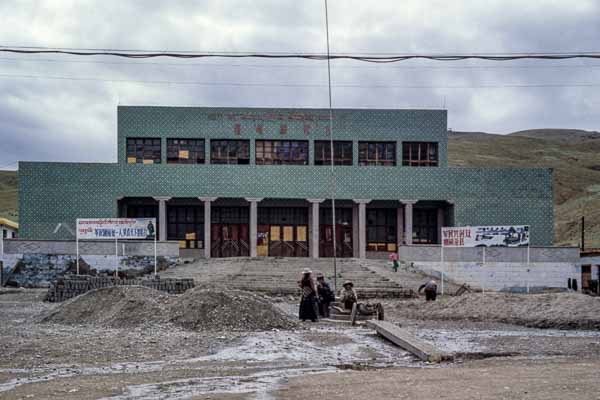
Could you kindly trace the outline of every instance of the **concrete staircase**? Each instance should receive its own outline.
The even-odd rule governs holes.
[[[321,271],[333,287],[334,279],[333,259],[287,258],[250,258],[200,259],[188,264],[179,265],[162,273],[160,277],[171,278],[192,278],[199,283],[214,282],[238,289],[265,293],[271,295],[299,295],[297,283],[304,268],[309,268],[314,272]],[[419,286],[426,281],[427,277],[419,273],[407,271],[392,272],[386,260],[337,259],[337,284],[338,292],[345,280],[351,280],[354,284],[360,298],[388,298],[413,297]]]

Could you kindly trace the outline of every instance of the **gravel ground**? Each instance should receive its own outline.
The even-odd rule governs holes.
[[[398,304],[392,309],[395,314],[410,319],[445,320],[460,320],[498,322],[520,325],[536,328],[600,330],[600,297],[592,297],[577,293],[522,294],[492,293],[472,293],[456,297],[441,297],[437,302],[407,301]]]
[[[592,398],[583,386],[591,384],[585,368],[597,371],[600,363],[600,332],[577,330],[544,330],[487,321],[445,321],[406,318],[404,301],[385,301],[386,318],[414,330],[417,335],[443,349],[460,354],[459,363],[433,366],[420,363],[405,352],[380,339],[369,329],[338,324],[312,323],[300,324],[298,328],[239,332],[232,330],[213,332],[186,329],[169,324],[158,323],[127,326],[120,325],[40,323],[40,315],[50,315],[61,306],[42,302],[44,291],[24,290],[0,295],[0,349],[0,399],[46,398],[55,399],[111,398],[116,399],[182,399],[299,398],[317,388],[324,396],[334,398],[340,394],[356,398],[368,394],[375,398],[449,398],[484,398],[537,399],[535,389],[525,395],[526,385],[518,380],[524,375],[533,389],[544,379],[565,388],[549,394],[544,398],[561,398],[574,387],[580,387],[582,398]],[[453,387],[457,391],[420,396],[415,395],[428,382],[438,382],[440,387]],[[277,309],[293,317],[297,310],[297,303],[278,302]],[[562,368],[580,372],[572,376],[560,374]],[[510,356],[476,361],[477,357]],[[177,296],[175,300],[182,301],[186,296]],[[394,390],[398,397],[390,396]],[[392,382],[409,382],[402,385]]]

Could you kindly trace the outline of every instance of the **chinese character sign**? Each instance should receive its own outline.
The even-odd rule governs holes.
[[[77,219],[77,238],[81,240],[86,240],[93,239],[97,240],[134,239],[155,239],[156,231],[156,218],[99,218],[97,219]]]
[[[464,227],[446,227],[442,228],[442,246],[447,247],[496,247],[494,246],[508,247],[529,246],[529,226],[524,225],[522,226],[486,226]]]

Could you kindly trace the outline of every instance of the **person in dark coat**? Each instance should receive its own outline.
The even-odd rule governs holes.
[[[316,284],[312,277],[312,271],[306,268],[303,271],[301,280],[298,283],[301,290],[301,298],[299,310],[299,319],[303,321],[310,320],[315,323],[318,317],[317,306],[318,292]]]
[[[418,290],[419,294],[424,288],[425,295],[426,297],[426,301],[435,301],[437,296],[437,283],[435,280],[431,280],[426,283],[420,286]]]
[[[329,284],[325,280],[323,273],[317,273],[317,287],[319,298],[319,315],[325,318],[329,318],[329,309],[331,302],[335,301],[335,296]]]

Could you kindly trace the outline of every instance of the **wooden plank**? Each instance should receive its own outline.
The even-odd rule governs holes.
[[[438,363],[442,361],[452,359],[449,355],[439,351],[429,344],[423,342],[412,334],[407,330],[399,327],[389,322],[385,321],[370,320],[366,322],[367,326],[368,327],[375,330],[379,334],[403,349],[408,351],[423,361]]]

